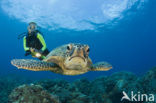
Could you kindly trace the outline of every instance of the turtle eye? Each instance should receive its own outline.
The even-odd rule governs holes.
[[[91,50],[88,48],[87,51],[88,52]]]
[[[70,45],[67,45],[67,50],[71,50],[72,49],[72,45],[68,44]]]
[[[67,50],[71,50],[72,49],[72,45],[70,44],[67,45]]]
[[[67,46],[67,50],[70,50],[70,48],[71,47]]]

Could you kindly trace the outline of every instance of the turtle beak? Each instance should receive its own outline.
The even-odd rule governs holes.
[[[83,48],[77,47],[75,47],[75,49],[74,47],[70,53],[70,57],[69,61],[74,58],[77,57],[79,57],[84,60],[85,63],[85,61],[86,55]]]
[[[69,61],[74,58],[77,57],[78,57],[84,60],[84,63],[86,61],[85,58],[78,56],[72,56],[69,60]]]

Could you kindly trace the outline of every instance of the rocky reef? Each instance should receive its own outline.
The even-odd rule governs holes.
[[[45,90],[43,90],[43,89],[40,85],[36,85],[33,84],[29,85],[23,85],[18,87],[12,91],[12,92],[9,96],[9,102],[7,103],[60,103],[58,98],[57,97],[57,96],[52,95]]]
[[[18,86],[22,85],[23,84],[27,84],[28,82],[28,84],[32,82],[32,80],[28,79],[23,78],[25,77],[14,75],[8,75],[6,76],[0,77],[0,103],[8,103],[8,96],[11,92],[12,90]]]
[[[140,77],[137,76],[132,73],[126,72],[120,72],[113,74],[110,76],[98,78],[92,81],[90,81],[84,78],[82,79],[77,80],[73,82],[69,82],[64,80],[56,80],[58,79],[52,80],[48,80],[36,81],[30,84],[29,84],[18,86],[11,92],[11,91],[12,87],[6,95],[10,92],[9,99],[9,103],[148,103],[156,103],[156,101],[154,102],[149,101],[153,99],[150,94],[155,94],[156,92],[156,68],[153,68],[144,75]],[[127,93],[125,94],[130,97],[126,99],[125,99],[121,102],[122,97],[126,95],[123,93]],[[131,98],[132,92],[135,96],[136,94],[135,98]],[[147,94],[147,96],[145,95],[142,96],[142,94]]]

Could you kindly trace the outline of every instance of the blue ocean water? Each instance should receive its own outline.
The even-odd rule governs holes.
[[[51,50],[56,47],[66,43],[72,43],[70,42],[79,43],[84,43],[89,45],[91,50],[90,55],[94,63],[100,61],[108,61],[113,65],[113,69],[107,72],[90,72],[82,75],[76,76],[65,76],[57,74],[50,72],[36,72],[23,70],[19,70],[15,67],[11,65],[10,61],[15,58],[32,58],[30,57],[25,57],[23,48],[22,39],[18,41],[17,36],[22,32],[26,31],[27,23],[21,21],[17,18],[11,16],[4,11],[2,7],[0,9],[0,34],[1,38],[0,42],[1,46],[0,55],[1,55],[0,64],[0,75],[15,74],[24,76],[29,77],[33,79],[54,78],[61,78],[71,80],[80,78],[84,78],[93,79],[102,76],[109,75],[115,72],[122,71],[129,71],[134,73],[138,75],[141,75],[148,71],[152,67],[156,66],[156,5],[155,7],[156,1],[154,0],[150,0],[142,4],[142,9],[137,9],[138,5],[137,3],[128,10],[122,12],[122,18],[118,18],[113,20],[107,25],[97,24],[95,22],[94,26],[97,27],[97,31],[91,30],[72,30],[68,29],[54,30],[50,30],[46,28],[41,28],[48,47]]]

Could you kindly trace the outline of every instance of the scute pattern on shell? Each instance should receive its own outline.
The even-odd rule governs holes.
[[[67,46],[67,44],[66,44],[64,45],[63,45],[54,49],[47,55],[46,59],[47,59],[52,56],[65,57],[66,50]]]

